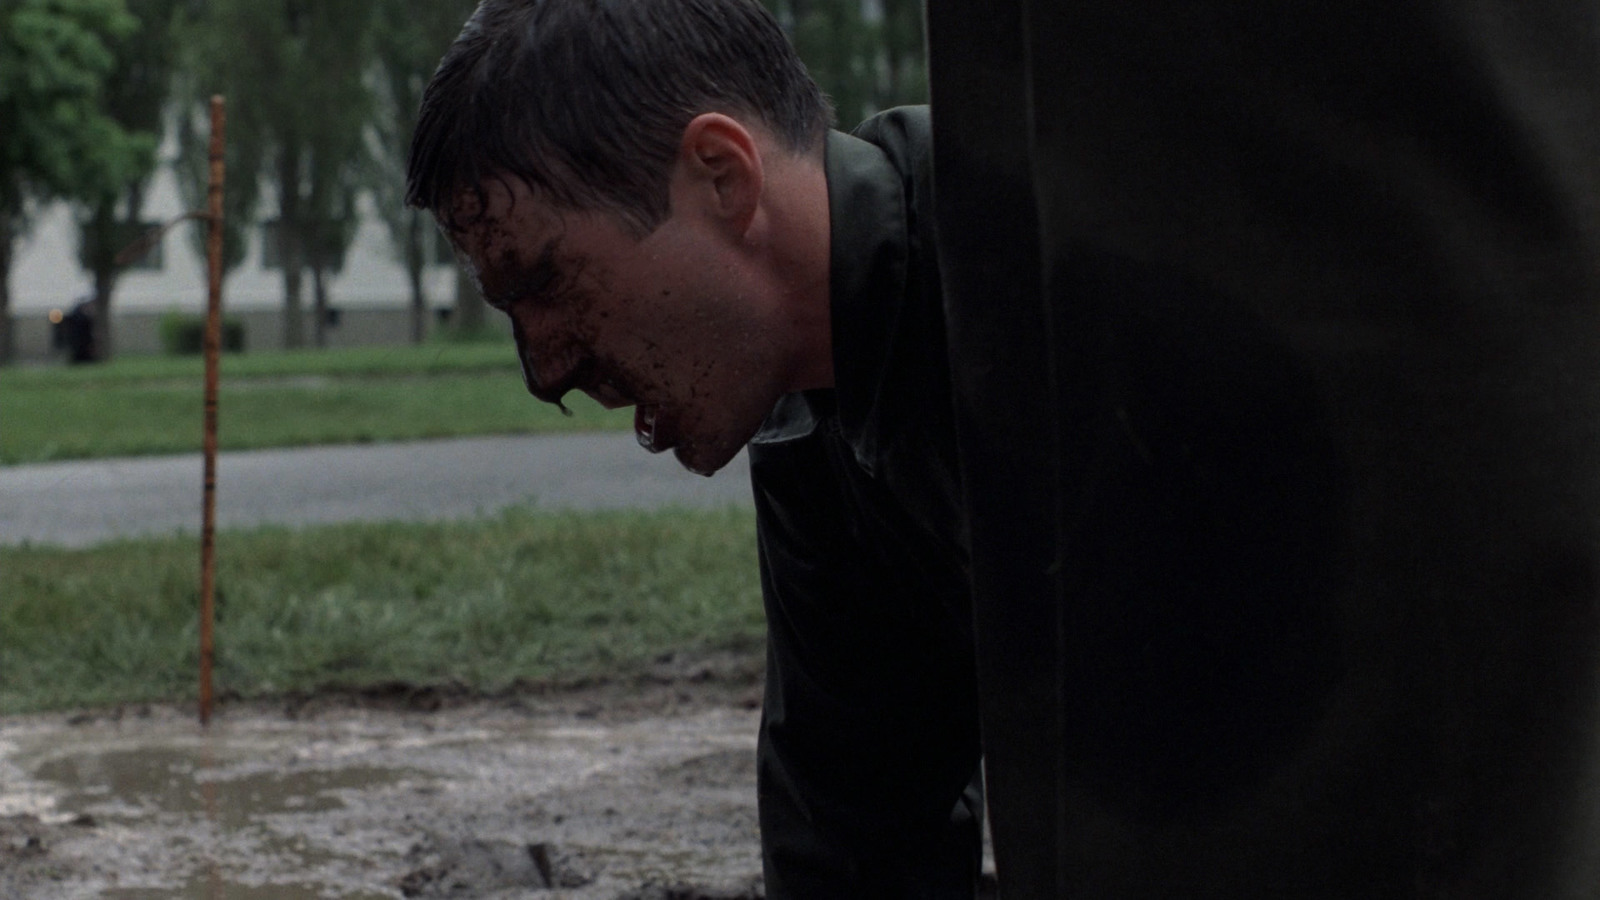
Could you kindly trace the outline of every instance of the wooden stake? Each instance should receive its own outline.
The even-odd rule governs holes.
[[[211,125],[207,219],[208,305],[203,345],[205,365],[203,452],[204,461],[201,545],[200,652],[199,719],[202,726],[209,725],[213,701],[212,671],[214,656],[213,629],[214,618],[215,552],[214,540],[218,401],[221,337],[223,208],[225,100],[219,95],[211,98]]]

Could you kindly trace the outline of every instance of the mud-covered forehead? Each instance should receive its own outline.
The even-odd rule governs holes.
[[[578,203],[514,174],[494,173],[479,183],[463,184],[453,189],[433,211],[436,220],[447,237],[454,241],[461,235],[479,231],[488,220],[532,215],[539,227],[561,228],[567,216],[592,214],[609,215],[636,238],[643,238],[652,228],[642,227],[638,219],[625,210],[608,203]]]
[[[521,302],[543,307],[557,306],[572,293],[577,275],[589,266],[567,239],[567,217],[561,210],[550,207],[525,186],[515,182],[494,181],[480,190],[461,191],[452,209],[456,212],[454,227],[444,226],[458,257],[490,306],[504,311]]]
[[[460,255],[470,254],[475,265],[483,263],[485,253],[491,249],[510,245],[562,229],[562,217],[559,211],[533,193],[527,185],[504,178],[493,178],[482,184],[463,186],[454,190],[435,212],[436,222]]]
[[[441,198],[440,202],[433,210],[435,218],[444,232],[454,240],[461,235],[478,230],[488,219],[512,213],[537,195],[533,186],[516,177],[497,174],[476,182],[462,182],[451,187]],[[547,207],[555,207],[548,199],[538,201]]]

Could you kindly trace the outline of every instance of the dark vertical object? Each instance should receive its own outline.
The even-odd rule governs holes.
[[[1600,888],[1600,6],[1568,0],[1297,4],[1159,2],[929,2],[941,246],[969,509],[991,810],[1005,898],[1361,897],[1591,900]]]
[[[1050,378],[1050,324],[1039,281],[1039,234],[1028,131],[1026,47],[1021,0],[930,0],[927,10],[942,280],[945,286],[961,456],[968,489],[975,594],[984,600],[975,609],[988,792],[998,869],[1010,877],[1007,900],[1055,897],[1057,788],[1063,734],[1056,697],[1058,617],[1054,522],[1058,453],[1053,426],[1057,398]]]
[[[219,376],[220,362],[223,261],[223,190],[225,174],[225,105],[221,95],[211,98],[211,126],[207,217],[208,305],[203,347],[205,364],[203,447],[204,466],[201,547],[199,717],[202,727],[210,722],[213,700],[212,672],[214,656],[213,632],[214,620],[215,554],[214,538]]]

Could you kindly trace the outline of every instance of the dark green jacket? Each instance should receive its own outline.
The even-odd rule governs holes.
[[[929,118],[923,107],[879,114],[850,135],[830,135],[827,162],[832,230],[831,276],[835,389],[790,395],[781,401],[749,449],[758,516],[763,585],[769,622],[769,667],[760,754],[760,797],[768,897],[774,900],[974,896],[979,854],[975,798],[964,795],[978,765],[979,747],[968,594],[940,291],[932,247]]]

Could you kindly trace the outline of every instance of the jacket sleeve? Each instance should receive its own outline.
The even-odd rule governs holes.
[[[759,753],[759,790],[767,896],[773,900],[812,898],[973,898],[981,859],[976,699],[964,598],[949,603],[928,573],[939,565],[892,520],[897,508],[857,466],[831,420],[823,420],[811,433],[779,442],[751,444],[763,587],[769,627],[768,674]]]

